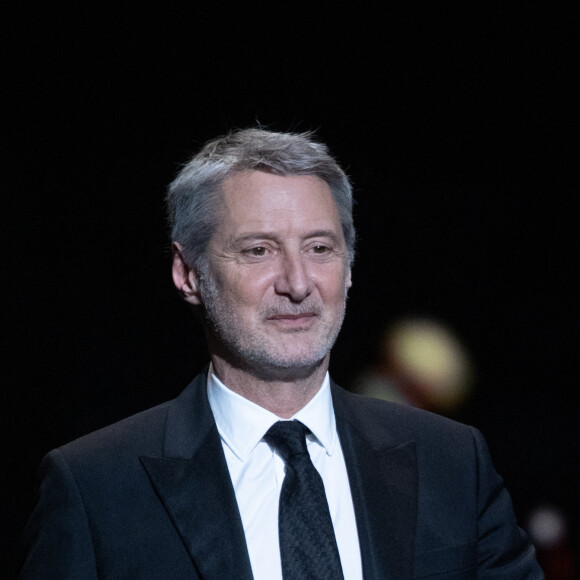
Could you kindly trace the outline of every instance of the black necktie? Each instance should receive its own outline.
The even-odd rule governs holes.
[[[280,496],[279,509],[279,538],[283,576],[284,580],[343,580],[343,574],[333,527],[321,477],[311,461],[306,445],[305,435],[311,431],[299,421],[279,421],[273,425],[265,435],[264,440],[278,451],[287,466]]]

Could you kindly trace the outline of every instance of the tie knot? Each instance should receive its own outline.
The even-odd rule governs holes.
[[[275,448],[285,461],[294,455],[307,452],[305,436],[311,431],[303,424],[295,419],[291,421],[279,421],[272,426],[264,436],[264,440],[269,444]]]

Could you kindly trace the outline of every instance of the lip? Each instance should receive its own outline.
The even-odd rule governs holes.
[[[311,311],[306,313],[296,314],[277,314],[268,318],[269,322],[275,325],[280,329],[295,330],[305,330],[311,327],[312,324],[317,315]]]
[[[316,314],[312,312],[306,312],[308,313],[292,314],[278,314],[271,317],[270,316],[270,320],[287,320],[291,321],[298,320],[308,319],[312,318],[316,316]]]
[[[275,316],[270,316],[269,320],[276,320],[293,322],[294,321],[304,321],[309,320],[315,317],[317,313],[311,312],[302,312],[299,314],[286,314],[282,313],[273,315]]]

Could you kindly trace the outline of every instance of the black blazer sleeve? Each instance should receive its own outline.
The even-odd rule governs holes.
[[[544,575],[538,565],[534,549],[527,536],[518,526],[509,494],[504,485],[502,479],[494,469],[487,445],[482,435],[476,429],[472,429],[476,448],[477,471],[478,477],[477,483],[478,535],[477,551],[478,571],[478,578],[508,578],[543,579]]]
[[[73,475],[58,449],[47,454],[41,465],[39,475],[41,480],[37,504],[24,531],[24,541],[30,547],[20,575],[21,580],[34,579],[51,579],[68,580],[78,579],[89,580],[97,578],[93,544],[83,501]]]

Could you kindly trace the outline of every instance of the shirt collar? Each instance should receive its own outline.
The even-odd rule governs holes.
[[[280,419],[277,415],[252,402],[231,390],[218,379],[210,365],[207,383],[208,399],[222,440],[241,461],[245,461],[270,427]],[[291,418],[299,420],[309,428],[317,442],[323,446],[328,455],[332,455],[337,438],[335,417],[333,407],[328,372],[326,374],[321,387],[311,401]]]

